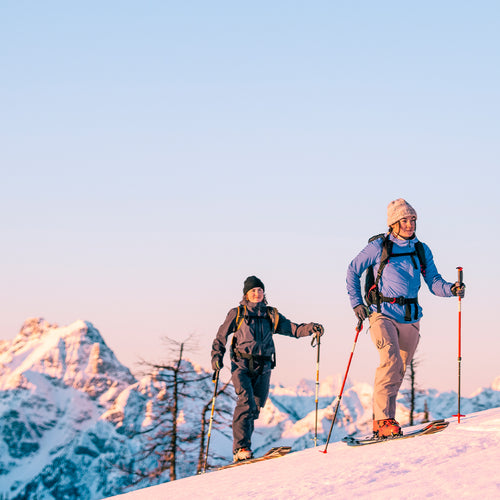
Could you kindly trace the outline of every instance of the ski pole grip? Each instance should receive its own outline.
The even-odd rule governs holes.
[[[461,267],[457,267],[458,273],[458,281],[460,285],[463,283],[463,268]]]

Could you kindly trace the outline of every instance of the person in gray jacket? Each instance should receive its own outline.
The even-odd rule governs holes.
[[[245,280],[243,290],[244,295],[239,307],[233,308],[229,311],[224,322],[220,327],[212,346],[212,367],[216,372],[223,367],[223,360],[229,335],[233,334],[230,353],[232,380],[237,397],[237,401],[233,416],[233,458],[235,462],[252,458],[251,443],[255,420],[259,417],[260,409],[264,406],[268,396],[271,372],[277,362],[273,337],[274,333],[297,338],[313,335],[320,336],[325,332],[323,326],[317,323],[297,324],[292,322],[273,308],[268,306],[264,292],[265,288],[263,282],[255,276],[250,276]]]

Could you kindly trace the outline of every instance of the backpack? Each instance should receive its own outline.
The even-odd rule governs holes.
[[[390,233],[382,233],[371,237],[368,241],[369,243],[378,239],[381,239],[382,250],[379,268],[375,277],[373,266],[368,266],[365,281],[365,300],[368,306],[375,304],[377,305],[377,312],[381,313],[380,302],[387,302],[396,303],[406,306],[405,321],[411,321],[411,304],[415,304],[415,311],[414,318],[417,319],[418,315],[418,303],[417,298],[408,298],[402,297],[392,298],[383,296],[378,288],[378,284],[382,275],[383,270],[391,258],[396,258],[404,256],[411,256],[412,261],[415,268],[420,267],[421,274],[425,277],[426,267],[426,261],[423,243],[419,241],[416,242],[414,251],[394,254],[392,253],[393,243],[390,239]],[[415,256],[418,260],[418,264],[415,258]]]
[[[232,333],[236,333],[240,328],[244,321],[248,318],[247,307],[243,305],[239,305],[237,314],[236,319],[236,330]],[[277,309],[271,306],[267,306],[267,312],[273,328],[273,333],[277,332],[276,331],[279,320],[279,314]]]
[[[236,347],[236,338],[234,334],[239,330],[243,323],[248,317],[247,307],[239,304],[236,319],[236,328],[233,333],[231,348],[232,354],[235,359],[242,358],[248,359],[250,371],[254,372],[254,365],[255,361],[271,361],[271,368],[273,369],[276,365],[276,358],[275,354],[271,356],[255,356],[241,352]],[[279,320],[279,314],[277,309],[267,305],[267,313],[273,329],[273,333],[276,333],[277,327]],[[259,364],[261,373],[264,365],[263,364]]]

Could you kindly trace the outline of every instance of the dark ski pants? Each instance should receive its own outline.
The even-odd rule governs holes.
[[[373,313],[369,316],[371,337],[378,350],[380,358],[380,364],[376,371],[374,386],[373,403],[374,420],[394,418],[396,411],[396,399],[406,371],[407,366],[411,363],[420,338],[419,329],[419,322],[406,324],[398,322],[380,313]]]
[[[267,361],[260,363],[253,363],[253,371],[249,367],[250,363],[248,359],[241,359],[237,361],[232,360],[232,380],[237,397],[237,401],[233,416],[233,451],[244,447],[251,448],[251,439],[254,429],[254,422],[259,416],[260,408],[264,407],[269,391],[271,372],[271,363]]]

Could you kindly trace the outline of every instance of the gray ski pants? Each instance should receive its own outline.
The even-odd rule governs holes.
[[[253,370],[249,370],[249,362],[246,358],[236,361],[232,360],[232,380],[237,397],[237,401],[233,416],[233,451],[244,447],[251,448],[251,439],[254,429],[254,421],[259,418],[260,409],[264,406],[268,396],[271,373],[271,363],[266,361],[261,364],[256,363]]]
[[[373,407],[374,420],[378,420],[395,417],[397,396],[403,381],[407,366],[411,363],[420,338],[419,330],[420,322],[407,324],[398,322],[380,313],[373,313],[369,316],[371,337],[378,350],[380,358],[380,364],[376,371],[374,384]]]

